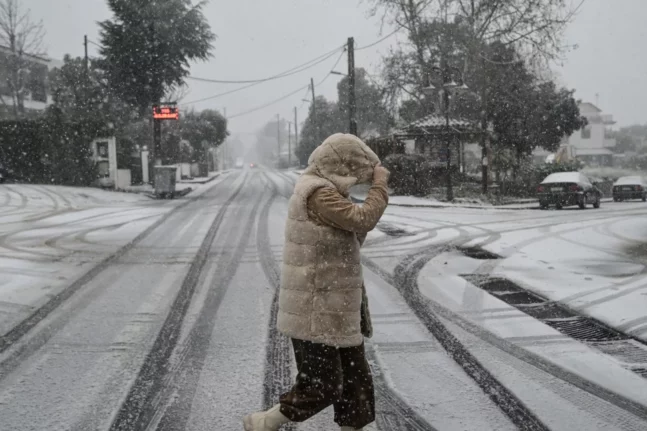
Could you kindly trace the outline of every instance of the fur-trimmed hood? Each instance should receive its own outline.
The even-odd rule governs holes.
[[[348,196],[349,190],[353,185],[371,182],[375,166],[380,163],[378,156],[359,138],[350,134],[337,133],[329,137],[313,151],[308,161],[308,166],[304,173],[321,177],[333,183],[342,195]]]

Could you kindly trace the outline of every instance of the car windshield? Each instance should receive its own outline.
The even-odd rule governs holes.
[[[333,431],[563,431],[596,430],[647,431],[647,184],[647,0],[0,0],[0,431]]]

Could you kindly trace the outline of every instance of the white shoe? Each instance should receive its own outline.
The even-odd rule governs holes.
[[[244,417],[243,422],[245,431],[277,431],[281,425],[291,422],[280,411],[280,404],[279,404],[266,411],[250,414]]]

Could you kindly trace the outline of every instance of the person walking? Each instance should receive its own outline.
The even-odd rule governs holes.
[[[388,204],[387,182],[390,174],[373,151],[355,135],[335,134],[326,139],[310,156],[307,168],[296,183],[288,208],[277,324],[278,330],[292,339],[298,373],[294,387],[280,398],[280,403],[266,411],[247,415],[243,420],[245,431],[277,431],[283,423],[303,422],[331,405],[334,409],[334,419],[343,431],[360,430],[375,420],[374,388],[370,368],[365,356],[364,337],[370,338],[372,331],[367,297],[362,275],[360,248],[369,232],[376,226]],[[363,205],[354,205],[349,198],[349,190],[354,184],[372,184]]]

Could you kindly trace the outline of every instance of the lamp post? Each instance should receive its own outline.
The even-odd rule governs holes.
[[[461,71],[458,68],[447,65],[443,60],[440,67],[435,66],[430,69],[430,74],[433,73],[440,75],[441,79],[439,85],[442,96],[445,121],[446,179],[446,197],[447,201],[452,201],[454,197],[451,174],[451,133],[449,112],[450,90],[460,91],[468,89],[463,80]],[[434,94],[436,88],[431,82],[431,77],[428,75],[428,85],[422,89],[423,93],[429,96]]]

